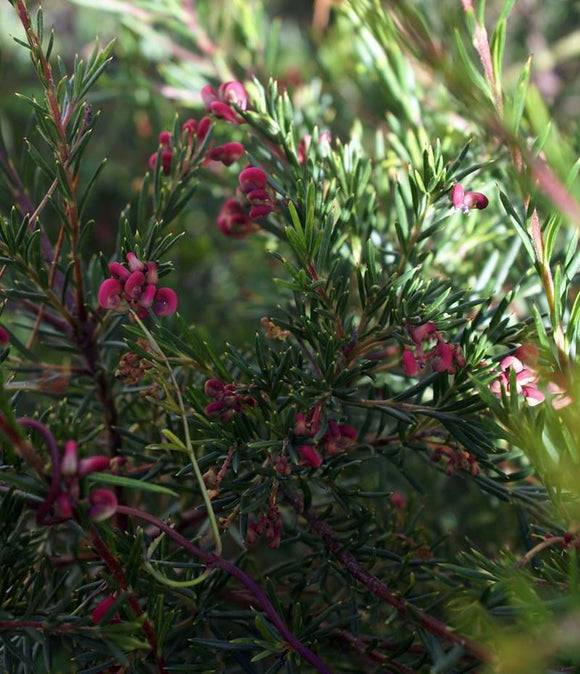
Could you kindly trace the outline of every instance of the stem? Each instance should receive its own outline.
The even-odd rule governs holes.
[[[214,553],[205,551],[197,547],[176,531],[153,515],[125,506],[118,506],[116,511],[130,517],[143,520],[153,524],[175,541],[183,548],[211,568],[219,569],[236,578],[249,590],[253,597],[257,606],[266,613],[272,623],[290,647],[322,674],[332,674],[327,665],[314,653],[297,638],[280,617],[272,604],[260,587],[250,576],[232,563]]]
[[[21,426],[32,428],[42,436],[49,450],[51,457],[51,480],[48,493],[44,501],[39,507],[36,512],[36,519],[38,524],[42,525],[46,523],[47,516],[58,495],[60,488],[60,457],[58,448],[54,437],[50,431],[39,421],[34,419],[22,417],[17,419],[17,423]]]
[[[122,568],[118,560],[111,551],[98,533],[96,527],[92,524],[92,542],[93,546],[109,569],[116,581],[122,589],[128,593],[129,604],[136,618],[143,620],[142,627],[145,634],[153,655],[157,663],[158,670],[162,674],[168,674],[162,656],[159,654],[155,632],[151,623],[148,619],[128,585],[127,581]]]
[[[320,535],[325,546],[342,564],[351,576],[367,587],[371,593],[393,608],[403,617],[409,619],[439,638],[450,643],[459,645],[466,651],[484,662],[491,660],[491,653],[482,646],[452,631],[448,626],[427,614],[406,600],[398,598],[383,582],[361,566],[354,556],[345,548],[344,543],[339,542],[331,528],[319,519],[311,509],[305,511],[301,499],[295,494],[285,491],[285,496],[297,513],[302,515],[313,529]]]

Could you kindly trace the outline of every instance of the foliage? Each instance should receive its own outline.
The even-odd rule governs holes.
[[[108,2],[98,14],[118,40],[71,58],[68,46],[23,0],[1,10],[21,32],[14,38],[36,78],[11,104],[0,148],[0,355],[0,652],[5,672],[374,672],[573,672],[578,668],[580,511],[578,228],[580,224],[577,132],[562,100],[546,100],[546,73],[517,46],[517,3],[450,3],[436,16],[429,3],[346,0],[328,10],[318,2],[313,31],[300,33],[291,19],[272,19],[272,6],[253,3]],[[555,9],[548,29],[564,39]],[[112,169],[105,165],[104,147],[113,152]]]

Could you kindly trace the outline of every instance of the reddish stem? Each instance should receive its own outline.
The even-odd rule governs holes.
[[[312,510],[304,510],[302,501],[298,496],[286,492],[285,496],[297,512],[302,515],[314,530],[319,534],[328,550],[332,552],[348,571],[350,575],[364,585],[377,597],[393,608],[402,616],[414,622],[441,639],[450,643],[459,645],[466,651],[475,656],[482,661],[491,661],[491,653],[482,646],[454,632],[446,625],[427,614],[407,601],[399,598],[381,581],[368,571],[362,567],[353,555],[347,551],[343,543],[339,542],[331,528],[317,517]]]
[[[117,512],[133,518],[140,519],[153,524],[175,541],[183,548],[202,561],[210,568],[218,568],[239,580],[251,593],[257,606],[268,615],[269,619],[290,647],[322,674],[332,674],[331,670],[321,659],[299,640],[287,626],[278,614],[270,601],[256,582],[247,574],[232,563],[213,553],[205,551],[197,547],[180,534],[153,515],[125,506],[118,506]]]

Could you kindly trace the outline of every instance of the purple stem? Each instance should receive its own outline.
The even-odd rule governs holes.
[[[195,546],[183,536],[154,516],[127,506],[117,506],[117,512],[122,514],[149,522],[157,527],[175,541],[183,548],[202,561],[210,568],[218,568],[239,580],[252,594],[258,607],[266,613],[274,626],[292,649],[322,674],[333,674],[328,666],[314,653],[298,639],[286,625],[258,584],[248,575],[232,563],[213,553],[207,552]]]
[[[60,488],[60,457],[58,448],[54,437],[47,427],[37,420],[25,417],[15,419],[20,426],[32,428],[38,432],[44,440],[50,452],[52,465],[51,474],[51,480],[48,493],[44,501],[37,510],[36,515],[37,523],[41,525],[45,524],[47,516],[58,495]]]

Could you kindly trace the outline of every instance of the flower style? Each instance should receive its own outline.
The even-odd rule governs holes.
[[[220,85],[217,91],[211,86],[207,85],[202,88],[201,93],[202,99],[204,103],[206,111],[212,114],[217,118],[235,124],[239,124],[243,121],[235,112],[236,107],[242,110],[246,110],[247,106],[247,93],[244,87],[240,82],[230,81]]]
[[[469,214],[470,210],[475,209],[481,210],[486,208],[489,202],[487,197],[483,194],[479,192],[464,191],[463,187],[460,183],[456,183],[451,192],[451,196],[453,207],[457,210],[461,210],[464,214]]]
[[[109,263],[110,278],[103,281],[98,292],[98,301],[101,307],[121,312],[131,309],[142,319],[148,316],[151,309],[157,316],[167,316],[173,314],[177,310],[178,300],[176,293],[172,289],[165,287],[157,288],[158,276],[156,262],[141,262],[134,253],[130,252],[126,255],[128,268],[118,262]]]

